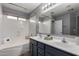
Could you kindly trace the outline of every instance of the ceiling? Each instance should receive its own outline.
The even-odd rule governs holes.
[[[55,16],[59,16],[72,11],[76,11],[79,10],[79,3],[60,3],[59,5],[55,7],[53,5],[53,8],[51,7],[52,8],[46,11],[40,11],[42,12],[40,16],[41,17],[46,17],[44,16],[48,17],[47,16],[49,17],[51,17],[51,14],[52,12],[53,14],[52,15]],[[40,7],[38,6],[42,4],[40,3],[4,3],[2,4],[4,8],[5,7],[6,7],[14,10],[23,12],[28,14],[29,13],[33,12],[37,7]],[[58,3],[57,2],[57,4],[58,4]],[[74,10],[71,10],[72,9]]]
[[[79,9],[79,3],[62,3],[57,6],[55,8],[54,6],[50,9],[46,11],[42,11],[41,16],[41,17],[45,16],[49,16],[50,18],[51,15],[56,17],[70,12],[73,11],[71,12],[78,11]],[[53,9],[53,7],[54,7],[54,8]]]
[[[2,4],[4,8],[5,7],[18,11],[20,11],[26,13],[30,13],[40,5],[42,3],[4,3]]]

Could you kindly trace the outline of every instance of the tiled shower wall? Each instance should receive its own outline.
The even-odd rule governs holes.
[[[29,32],[29,21],[30,20],[26,19],[27,21],[24,22],[23,20],[23,22],[12,19],[8,19],[6,14],[2,13],[3,9],[2,11],[2,7],[0,3],[0,41],[1,41],[5,38],[10,37],[12,39],[16,38],[14,37],[23,36],[28,36]]]
[[[14,38],[22,35],[23,36],[27,36],[29,31],[28,29],[29,23],[29,21],[28,20],[24,22],[19,21],[12,19],[8,19],[6,15],[3,15],[3,19],[1,23],[2,27],[1,25],[1,37],[3,38],[10,37],[12,40]]]

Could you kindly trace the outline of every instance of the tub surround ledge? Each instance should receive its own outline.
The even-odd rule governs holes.
[[[6,43],[0,45],[0,50],[13,47],[22,45],[27,44],[29,44],[29,40],[24,38],[25,37],[20,36],[22,37],[18,37],[13,40],[13,41]]]

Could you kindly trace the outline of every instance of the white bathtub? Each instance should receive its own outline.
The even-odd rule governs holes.
[[[27,40],[22,37],[17,37],[19,38],[15,38],[14,41],[8,42],[10,43],[5,43],[1,45],[0,46],[0,56],[18,56],[28,51],[29,51],[29,40],[27,38]]]

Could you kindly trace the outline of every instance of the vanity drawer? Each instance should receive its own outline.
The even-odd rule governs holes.
[[[32,45],[32,54],[33,56],[37,56],[37,46],[36,45]]]
[[[44,49],[44,44],[40,42],[38,42],[38,48]]]

